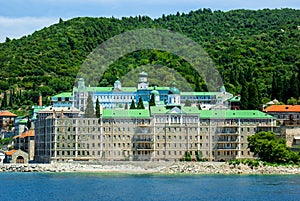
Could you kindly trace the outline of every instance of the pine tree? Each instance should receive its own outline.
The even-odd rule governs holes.
[[[137,109],[145,109],[143,102],[142,97],[140,97],[138,102]]]
[[[7,107],[7,95],[5,91],[3,97],[1,104],[1,108],[4,109]]]
[[[14,90],[10,90],[9,97],[9,101],[8,106],[12,108],[14,100],[13,102],[13,99],[14,97],[12,96],[14,96],[13,91]]]
[[[290,81],[290,84],[289,97],[293,97],[297,99],[299,96],[299,81],[295,74],[293,74]]]
[[[92,98],[93,97],[89,94],[88,96],[86,109],[85,110],[85,118],[95,118],[96,116],[94,110]]]
[[[31,122],[29,116],[27,116],[27,121],[26,125],[29,130],[31,129]]]
[[[248,96],[249,98],[248,105],[247,109],[254,110],[255,110],[259,109],[260,103],[259,105],[258,93],[256,85],[254,83],[250,83],[248,89]]]
[[[155,95],[153,94],[151,94],[151,97],[149,103],[149,110],[151,106],[155,106],[156,105],[155,102]]]
[[[95,109],[96,109],[96,117],[99,118],[100,118],[100,106],[98,98],[97,97]]]
[[[136,109],[135,102],[133,99],[130,106],[130,109]]]
[[[248,85],[245,81],[244,85],[242,85],[241,96],[241,109],[245,110],[248,109],[248,97],[249,99],[248,92]]]
[[[279,94],[277,77],[275,73],[275,71],[273,74],[272,85],[271,97],[272,101],[274,99],[279,99]]]
[[[284,101],[282,102],[287,103],[288,98],[289,94],[290,83],[288,78],[285,78],[283,82],[284,90],[283,88],[282,95],[282,100],[280,101]]]
[[[298,94],[300,98],[300,65],[298,68],[297,78],[298,82]]]

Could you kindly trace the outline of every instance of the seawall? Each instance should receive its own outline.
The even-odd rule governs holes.
[[[251,167],[247,165],[242,164],[236,165],[229,164],[224,162],[132,162],[116,161],[112,162],[106,161],[107,162],[87,163],[78,163],[74,162],[64,163],[42,164],[8,164],[0,165],[0,172],[116,172],[120,173],[143,174],[152,173],[175,174],[300,174],[300,170],[299,166],[265,166],[261,163],[256,167]]]

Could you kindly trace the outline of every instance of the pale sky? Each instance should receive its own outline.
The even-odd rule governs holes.
[[[6,37],[12,38],[18,38],[33,33],[33,32],[49,26],[58,22],[59,18],[66,20],[76,17],[88,16],[95,17],[109,17],[113,16],[118,18],[131,16],[146,15],[152,18],[156,18],[161,17],[162,14],[176,14],[177,11],[187,13],[192,10],[196,10],[202,8],[209,8],[212,10],[221,10],[226,11],[236,9],[249,9],[254,10],[268,8],[289,8],[300,9],[300,0],[1,0],[0,9],[0,42],[4,41]]]

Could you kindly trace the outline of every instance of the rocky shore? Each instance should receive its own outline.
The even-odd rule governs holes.
[[[142,174],[154,173],[171,174],[300,174],[300,168],[297,166],[265,166],[261,163],[258,167],[252,167],[243,164],[235,165],[230,164],[222,162],[202,162],[198,163],[194,162],[110,162],[88,163],[77,163],[73,162],[71,163],[65,163],[43,164],[5,164],[0,167],[0,172],[112,172],[119,173]]]

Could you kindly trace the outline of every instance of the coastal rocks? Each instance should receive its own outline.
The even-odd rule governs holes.
[[[165,173],[173,174],[176,173],[201,174],[300,174],[300,168],[296,166],[265,166],[261,164],[257,167],[252,167],[244,164],[234,165],[222,162],[203,162],[197,163],[185,162],[181,162],[174,165],[170,166],[163,171],[160,172]]]
[[[0,167],[0,172],[113,172],[122,173],[139,174],[152,173],[175,174],[300,174],[300,168],[297,166],[265,166],[261,163],[257,166],[249,166],[241,163],[241,164],[236,165],[223,162],[139,162],[129,161],[125,162],[117,161],[100,161],[102,162],[88,163],[64,163],[42,164],[5,164]]]

